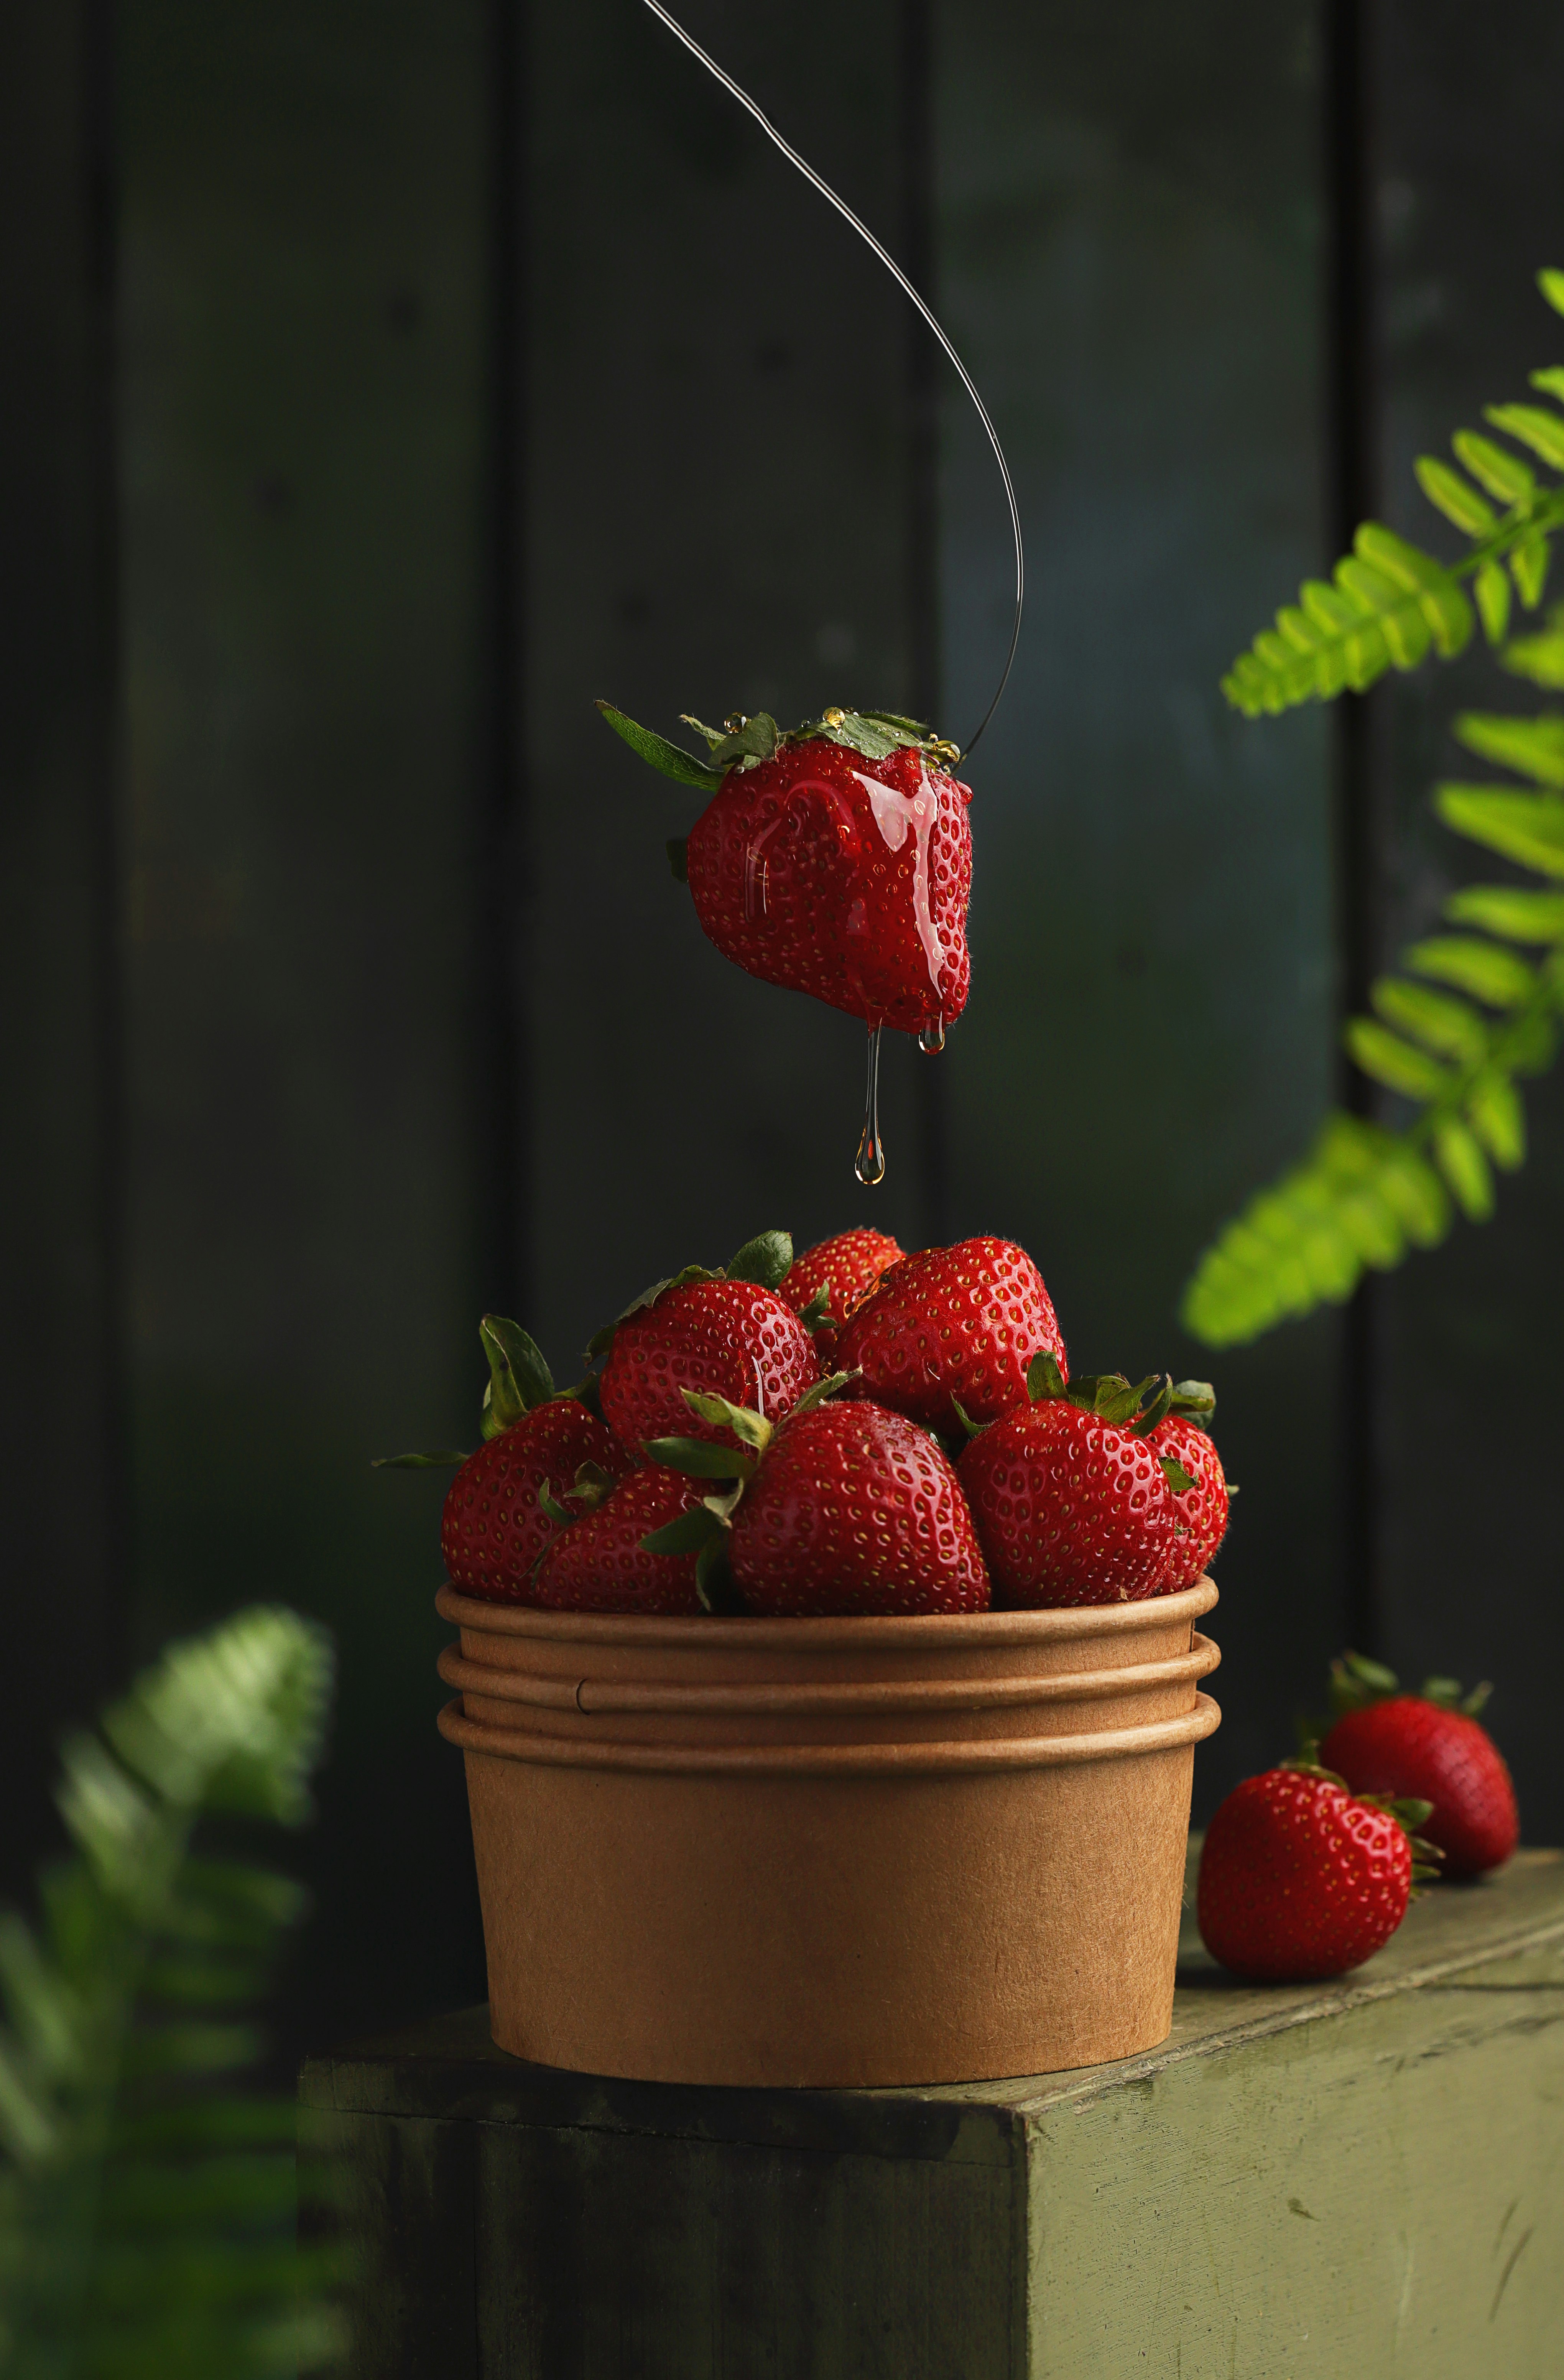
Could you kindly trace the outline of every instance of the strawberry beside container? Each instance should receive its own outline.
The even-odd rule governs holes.
[[[801,1291],[786,1294],[792,1244],[765,1233],[717,1273],[692,1267],[651,1290],[598,1341],[604,1426],[631,1412],[651,1433],[539,1491],[549,1535],[523,1575],[438,1597],[461,1635],[439,1664],[455,1694],[439,1724],[466,1756],[496,2042],[535,2060],[650,2080],[829,2086],[968,2081],[1097,2062],[1155,2046],[1170,2026],[1194,1747],[1220,1718],[1201,1684],[1220,1657],[1197,1628],[1218,1592],[1189,1562],[1211,1539],[1212,1487],[1157,1438],[1201,1397],[1113,1375],[1066,1385],[1064,1344],[1040,1278],[1020,1250],[988,1240],[915,1257],[810,1250]],[[1100,1581],[1059,1563],[1014,1595],[992,1548],[1014,1552],[1015,1512],[987,1521],[964,1484],[986,1439],[1041,1397],[1064,1411],[1073,1482],[1038,1456],[1026,1475],[1039,1530],[1092,1473],[1087,1548],[1112,1542]],[[495,1373],[491,1399],[517,1428],[555,1394],[527,1334],[491,1323],[531,1388],[518,1402]],[[825,1378],[797,1326],[857,1364]],[[588,1408],[600,1400],[595,1375],[569,1394]]]

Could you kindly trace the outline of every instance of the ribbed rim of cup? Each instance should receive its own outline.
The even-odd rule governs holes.
[[[1088,1636],[1128,1633],[1187,1618],[1191,1624],[1214,1608],[1219,1597],[1214,1580],[1206,1575],[1179,1593],[1134,1601],[1035,1610],[843,1618],[766,1619],[744,1616],[676,1617],[627,1614],[555,1612],[466,1596],[446,1582],[434,1598],[440,1616],[467,1631],[552,1643],[606,1646],[684,1648],[718,1644],[767,1651],[927,1647],[936,1643],[967,1645],[1068,1641]]]
[[[1219,1665],[1220,1651],[1211,1639],[1195,1631],[1190,1650],[1160,1660],[1097,1670],[993,1677],[870,1679],[844,1681],[685,1681],[566,1676],[495,1667],[466,1658],[455,1644],[443,1648],[437,1664],[440,1678],[455,1689],[495,1701],[594,1716],[674,1715],[690,1718],[744,1717],[786,1718],[923,1713],[1058,1704],[1138,1694],[1206,1678]]]
[[[440,1733],[467,1752],[540,1767],[694,1775],[879,1776],[991,1772],[1075,1765],[1176,1751],[1207,1738],[1221,1722],[1214,1699],[1198,1691],[1191,1712],[1141,1725],[1073,1735],[936,1742],[885,1742],[837,1744],[747,1743],[722,1745],[608,1742],[543,1735],[468,1718],[455,1696],[438,1715]]]

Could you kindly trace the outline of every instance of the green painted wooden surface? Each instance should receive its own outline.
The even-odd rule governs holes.
[[[1564,1853],[1532,1852],[1486,1885],[1430,1895],[1378,1959],[1336,1986],[1248,1990],[1215,1971],[1189,1929],[1170,2041],[1145,2057],[1065,2075],[921,2092],[756,2093],[639,2085],[530,2067],[492,2048],[481,2009],[304,2068],[300,2127],[309,2155],[339,2155],[366,2277],[354,2380],[437,2372],[452,2380],[1326,2380],[1554,2378],[1564,2324]]]

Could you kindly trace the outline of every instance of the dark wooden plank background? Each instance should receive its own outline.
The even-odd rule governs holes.
[[[370,1476],[372,1451],[471,1438],[482,1305],[522,1311],[564,1373],[594,1324],[652,1274],[782,1221],[804,1240],[867,1215],[911,1241],[995,1228],[1033,1246],[1083,1364],[1206,1367],[1172,1322],[1179,1284],[1215,1224],[1303,1144],[1331,1089],[1341,986],[1427,922],[1466,860],[1422,808],[1456,699],[1498,699],[1491,672],[1425,678],[1372,706],[1364,837],[1336,836],[1331,722],[1238,722],[1215,690],[1232,650],[1334,540],[1341,457],[1355,446],[1388,518],[1415,529],[1409,459],[1549,353],[1530,273],[1547,257],[1561,37],[1533,0],[1487,28],[1480,60],[1455,0],[1021,9],[1013,0],[807,0],[781,18],[691,0],[688,19],[936,292],[1011,448],[1029,535],[1032,605],[1013,691],[976,759],[975,1002],[940,1062],[888,1053],[884,1192],[854,1183],[863,1054],[856,1026],[734,975],[703,941],[661,854],[692,808],[612,743],[589,709],[605,693],[649,719],[848,698],[918,707],[969,733],[1003,647],[1009,559],[1000,494],[974,424],[884,276],[633,0],[535,12],[512,0],[338,4],[25,0],[12,14],[5,101],[4,668],[6,1088],[6,1747],[17,1772],[3,1880],[19,1891],[47,1832],[48,1742],[162,1635],[256,1596],[283,1596],[332,1622],[345,1659],[336,1748],[305,1861],[318,1897],[284,2031],[318,2041],[478,1996],[482,1973],[458,1767],[434,1736],[438,1479]],[[1327,1316],[1217,1365],[1222,1445],[1244,1494],[1221,1567],[1224,1728],[1200,1762],[1199,1805],[1289,1744],[1291,1715],[1350,1627],[1407,1666],[1491,1670],[1533,1837],[1564,1824],[1551,1747],[1551,1461],[1514,1415],[1513,1380],[1558,1326],[1559,1099],[1534,1093],[1534,1154],[1494,1225],[1410,1268],[1348,1327]],[[1341,372],[1340,242],[1366,263],[1363,334]],[[1364,109],[1343,108],[1342,60],[1363,43]]]

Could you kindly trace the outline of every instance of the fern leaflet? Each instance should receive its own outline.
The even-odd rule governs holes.
[[[1466,931],[1424,939],[1402,953],[1406,974],[1384,977],[1372,988],[1373,1016],[1352,1018],[1344,1036],[1352,1059],[1366,1075],[1418,1109],[1399,1133],[1338,1111],[1328,1117],[1308,1158],[1254,1200],[1205,1253],[1184,1294],[1181,1318],[1193,1335],[1215,1349],[1248,1342],[1285,1319],[1349,1295],[1366,1268],[1390,1269],[1412,1247],[1432,1247],[1446,1236],[1458,1211],[1479,1222],[1494,1211],[1494,1171],[1518,1168],[1525,1155],[1524,1114],[1517,1082],[1551,1063],[1564,1014],[1564,891],[1482,884],[1457,892],[1444,906],[1447,922]],[[1454,832],[1557,882],[1564,877],[1564,717],[1465,713],[1453,729],[1467,749],[1530,779],[1536,791],[1501,783],[1445,783],[1435,790],[1435,808]],[[1564,612],[1549,625],[1564,673]]]
[[[1466,555],[1448,565],[1376,522],[1359,527],[1352,553],[1338,562],[1331,581],[1306,580],[1296,605],[1284,607],[1224,677],[1221,689],[1234,707],[1252,717],[1368,687],[1388,669],[1412,670],[1432,650],[1453,658],[1472,637],[1474,606],[1489,644],[1501,647],[1509,629],[1512,592],[1528,611],[1537,608],[1546,587],[1554,533],[1564,527],[1564,484],[1540,483],[1530,463],[1480,432],[1462,429],[1451,440],[1460,471],[1437,457],[1419,457],[1416,472],[1426,499],[1470,541]],[[1523,402],[1485,407],[1486,421],[1564,481],[1564,412]],[[1564,367],[1533,372],[1533,387],[1564,403]],[[1537,280],[1547,303],[1564,314],[1564,274],[1546,269]]]
[[[43,1877],[42,1925],[0,1916],[0,2373],[23,2380],[273,2380],[321,2367],[342,2343],[327,2293],[334,2259],[296,2249],[292,2107],[232,2090],[229,2078],[257,2054],[249,2013],[262,1991],[280,1934],[300,1915],[301,1890],[290,1881],[233,1860],[193,1856],[190,1836],[203,1812],[297,1824],[309,1814],[308,1778],[320,1752],[332,1677],[331,1648],[320,1632],[286,1610],[255,1608],[201,1638],[173,1645],[91,1732],[67,1740],[58,1801],[77,1853]]]

